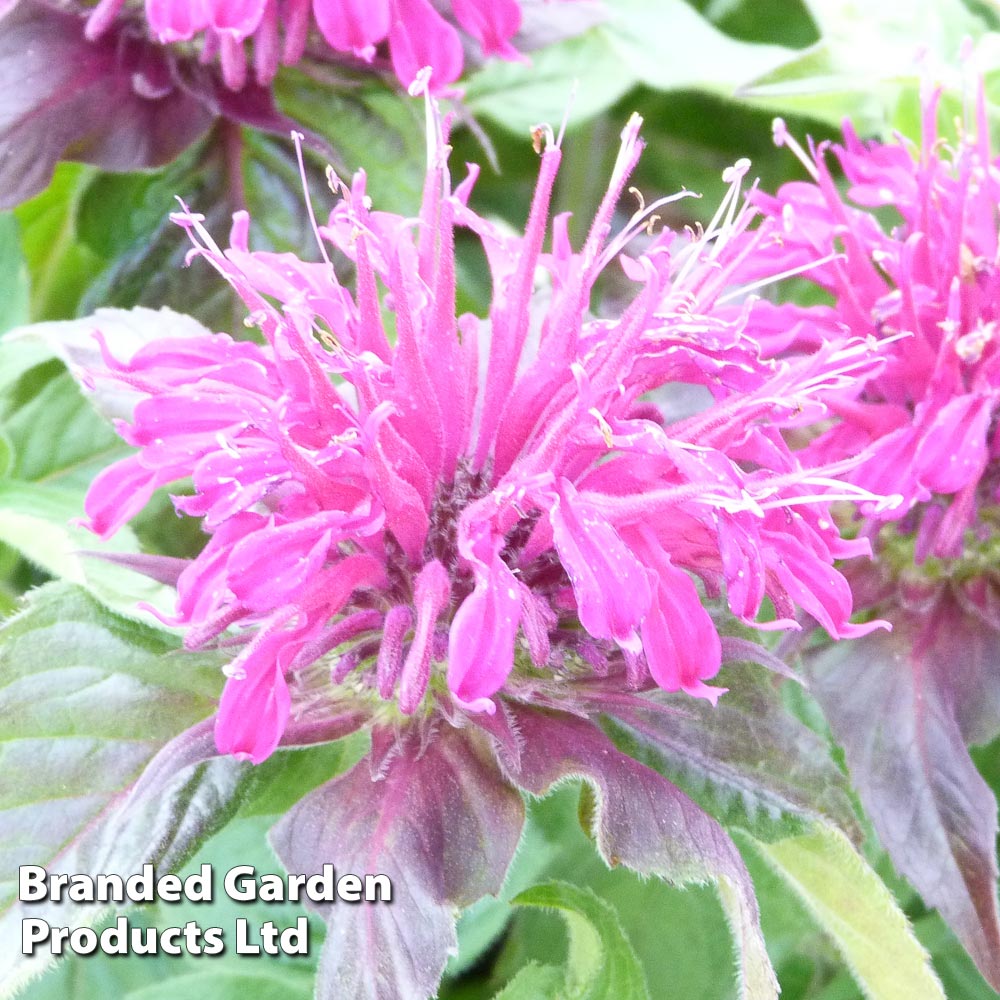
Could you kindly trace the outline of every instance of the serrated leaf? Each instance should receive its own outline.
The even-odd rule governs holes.
[[[798,895],[818,922],[833,939],[868,1000],[945,1000],[945,995],[925,953],[888,889],[841,833],[825,824],[806,834],[767,844],[754,841],[754,847]]]
[[[570,778],[582,778],[594,787],[598,809],[593,834],[602,856],[611,866],[624,865],[643,875],[656,875],[676,884],[714,882],[717,887],[737,945],[737,975],[739,996],[752,1000],[777,997],[778,988],[760,932],[758,908],[746,868],[734,844],[719,824],[658,773],[618,751],[597,726],[571,715],[535,710],[521,704],[511,704],[511,715],[525,747],[518,769],[511,768],[512,778],[525,790],[538,796]]]
[[[850,643],[838,643],[817,653],[810,666],[812,689],[844,751],[854,787],[897,869],[912,882],[927,903],[938,908],[994,987],[1000,987],[1000,914],[997,899],[997,804],[970,758],[964,742],[975,734],[981,739],[997,721],[999,683],[996,670],[1000,633],[964,610],[946,593],[928,616],[895,615],[893,633],[875,633]]]
[[[566,924],[569,937],[569,950],[565,980],[565,995],[582,1000],[618,1000],[623,997],[638,1000],[649,997],[641,965],[612,907],[589,890],[566,882],[547,882],[522,892],[511,902],[517,906],[536,906],[559,911]]]
[[[541,964],[532,962],[523,967],[517,974],[501,991],[494,996],[493,1000],[546,1000],[557,997],[563,985],[564,977],[563,971],[554,966]]]
[[[657,694],[651,697],[649,709],[636,708],[614,713],[613,717],[626,724],[624,744],[630,754],[658,769],[677,782],[716,817],[744,827],[765,838],[787,834],[803,821],[826,817],[852,835],[860,836],[843,774],[831,758],[826,742],[787,711],[772,680],[747,665],[728,669],[722,681],[730,690],[716,705],[684,696]]]
[[[335,1000],[349,996],[364,1000],[419,1000],[435,995],[448,953],[455,947],[455,909],[499,890],[517,843],[524,817],[521,797],[503,778],[477,731],[444,726],[423,745],[419,734],[376,730],[373,739],[387,752],[401,740],[383,775],[374,781],[370,762],[364,760],[346,774],[321,786],[294,806],[271,833],[275,853],[290,872],[317,873],[325,862],[334,863],[336,870],[361,874],[386,873],[393,887],[393,902],[359,908],[328,905],[316,908],[329,923],[317,981],[317,1000]]]
[[[81,589],[63,583],[33,592],[24,611],[0,629],[0,818],[5,833],[0,852],[0,978],[8,991],[43,966],[45,959],[23,960],[13,942],[19,940],[23,904],[14,901],[18,865],[35,864],[70,873],[135,872],[145,862],[177,864],[211,829],[234,796],[245,770],[230,759],[215,761],[211,725],[184,733],[185,728],[211,713],[221,684],[218,656],[179,652],[174,637],[112,613]],[[85,904],[31,903],[31,915],[63,926],[98,918],[101,907]]]

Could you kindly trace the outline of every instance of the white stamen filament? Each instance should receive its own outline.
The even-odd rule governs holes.
[[[328,255],[317,225],[311,201],[305,169],[302,148],[302,144],[304,140],[304,134],[294,130],[291,134],[295,146],[298,165],[308,217],[324,262],[332,268],[332,263]]]
[[[739,298],[756,290],[778,282],[786,278],[792,277],[828,263],[846,259],[842,253],[833,252],[824,257],[744,285],[734,289],[719,297],[717,301],[720,304]]]
[[[820,180],[819,173],[813,160],[808,156],[803,148],[787,129],[786,124],[782,118],[778,117],[772,122],[772,132],[775,145],[779,147],[787,146],[799,160],[816,183]]]
[[[655,201],[648,206],[642,205],[638,211],[634,213],[619,233],[611,239],[598,258],[596,264],[596,271],[600,272],[616,257],[623,251],[628,244],[645,229],[653,213],[660,207],[688,197],[700,198],[699,194],[685,190],[669,196],[665,196]]]

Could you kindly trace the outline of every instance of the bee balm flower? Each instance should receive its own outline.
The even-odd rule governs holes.
[[[287,0],[239,0],[236,4],[212,0],[145,0],[145,15],[151,34],[163,45],[201,39],[203,59],[219,57],[226,85],[235,90],[243,88],[248,75],[247,48],[252,43],[253,71],[259,83],[270,83],[280,63],[295,64],[304,54],[312,23],[331,49],[371,62],[379,45],[387,44],[391,67],[404,85],[411,84],[422,66],[432,67],[434,88],[440,89],[461,76],[464,60],[462,31],[477,41],[483,54],[513,60],[521,57],[510,41],[521,27],[522,13],[518,0],[455,0],[450,5],[451,19],[446,19],[429,0]],[[126,0],[102,0],[89,16],[86,31],[90,39],[101,37],[122,9]]]
[[[795,147],[813,180],[785,185],[774,197],[757,194],[757,205],[786,231],[758,256],[755,267],[808,267],[807,278],[833,295],[833,306],[813,310],[807,336],[831,341],[864,334],[883,342],[887,365],[864,380],[853,380],[827,401],[838,418],[836,425],[812,446],[820,462],[863,453],[866,458],[849,475],[854,482],[877,493],[889,489],[902,495],[904,503],[878,517],[907,518],[902,527],[917,528],[916,555],[954,558],[961,554],[965,532],[975,525],[981,509],[998,501],[996,414],[1000,397],[1000,369],[996,333],[1000,312],[1000,250],[995,206],[1000,202],[1000,162],[991,156],[982,93],[974,128],[949,147],[939,137],[936,122],[940,90],[923,94],[923,140],[918,149],[901,141],[862,143],[848,123],[843,144],[831,147],[850,182],[846,198],[839,194],[825,161],[825,144],[807,156],[777,122],[776,139]],[[892,214],[886,223],[873,210]],[[800,341],[791,350],[816,344]]]
[[[193,647],[224,637],[238,644],[217,718],[219,749],[263,761],[278,744],[289,721],[346,701],[376,716],[403,719],[429,713],[489,718],[502,696],[543,704],[565,703],[580,678],[600,681],[586,691],[658,688],[714,699],[721,693],[704,683],[719,670],[723,643],[701,596],[724,592],[732,614],[752,624],[768,598],[778,615],[767,627],[794,627],[797,608],[815,616],[835,637],[874,628],[849,624],[850,592],[832,561],[867,550],[867,543],[841,540],[825,507],[830,498],[863,495],[838,483],[838,467],[803,469],[778,431],[815,413],[818,389],[880,365],[863,342],[838,345],[795,365],[763,362],[747,329],[748,309],[711,314],[731,261],[727,237],[745,228],[747,210],[735,211],[742,170],[733,175],[730,210],[696,239],[660,235],[645,255],[621,259],[636,288],[632,302],[616,318],[594,318],[587,309],[595,281],[658,205],[643,209],[609,242],[613,210],[641,151],[637,116],[629,124],[608,190],[581,251],[571,250],[564,220],[557,220],[549,253],[543,251],[551,194],[563,152],[547,129],[534,199],[523,235],[511,236],[468,208],[476,171],[452,188],[443,128],[435,127],[421,211],[415,219],[374,211],[359,172],[320,229],[322,261],[248,250],[248,215],[236,214],[229,249],[218,248],[196,214],[178,213],[197,249],[240,293],[265,343],[238,342],[223,334],[149,343],[125,362],[106,352],[107,372],[143,394],[121,435],[139,451],[100,474],[85,504],[92,529],[107,536],[140,510],[155,489],[190,475],[195,494],[174,498],[178,511],[201,519],[209,543],[178,577],[177,618]],[[494,281],[489,317],[455,316],[455,227],[471,229],[485,249]],[[676,381],[703,386],[714,403],[673,423],[646,394]],[[349,257],[357,273],[353,293],[336,279],[326,245]],[[534,296],[540,273],[547,275],[548,296]]]

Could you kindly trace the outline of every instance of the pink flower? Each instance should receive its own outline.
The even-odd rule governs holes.
[[[663,233],[637,258],[621,254],[659,204],[644,207],[611,239],[613,209],[642,150],[634,117],[589,236],[577,253],[557,226],[551,253],[542,253],[550,200],[562,152],[548,132],[525,234],[511,237],[467,206],[477,171],[453,189],[446,162],[445,129],[437,122],[420,215],[411,219],[373,211],[359,172],[320,230],[322,261],[248,250],[248,216],[235,215],[229,250],[219,249],[193,212],[176,215],[197,248],[239,291],[265,343],[236,342],[224,334],[150,343],[125,362],[106,352],[107,374],[144,395],[120,432],[139,452],[100,474],[85,504],[92,530],[107,536],[128,520],[160,485],[190,475],[195,494],[174,498],[177,510],[200,518],[210,541],[178,578],[178,617],[194,646],[219,638],[241,645],[231,666],[215,729],[220,749],[261,761],[278,745],[290,714],[345,696],[378,707],[395,700],[400,712],[493,713],[500,695],[545,703],[568,694],[567,681],[594,673],[618,688],[682,690],[715,700],[721,692],[704,684],[721,666],[720,636],[701,596],[725,592],[731,614],[753,624],[768,599],[778,616],[765,627],[794,628],[798,608],[814,616],[836,637],[876,627],[850,625],[850,593],[833,560],[867,551],[867,543],[842,541],[826,508],[831,498],[877,499],[838,483],[839,467],[804,469],[779,430],[824,412],[815,395],[847,378],[868,376],[882,364],[861,341],[837,344],[795,364],[764,362],[746,325],[752,310],[719,303],[752,212],[738,207],[742,165],[718,220],[696,239]],[[494,278],[489,317],[455,316],[455,226],[468,228],[482,241]],[[593,318],[588,308],[596,277],[618,257],[635,284],[632,302],[615,318]],[[706,408],[672,422],[648,394],[676,381],[704,387]],[[326,245],[349,257],[357,273],[354,292],[337,282]],[[533,294],[541,273],[550,288],[542,306]]]
[[[200,40],[203,61],[219,57],[226,86],[239,91],[248,79],[248,43],[252,43],[252,69],[257,82],[265,85],[273,79],[280,64],[293,65],[304,55],[312,21],[331,49],[371,63],[381,47],[385,47],[393,70],[403,85],[409,86],[424,66],[432,69],[431,86],[438,92],[459,78],[464,66],[463,40],[457,26],[427,0],[210,0],[208,0],[145,0],[145,15],[151,35],[162,44]],[[451,13],[458,25],[478,43],[483,55],[513,60],[522,58],[510,41],[521,28],[521,6],[516,0],[454,0]],[[110,27],[127,0],[102,0],[88,17],[86,32],[89,39],[97,39]]]
[[[757,194],[757,205],[783,228],[782,236],[756,256],[755,266],[809,268],[804,276],[833,295],[833,306],[819,312],[795,309],[795,316],[812,315],[805,328],[808,344],[800,336],[780,346],[785,352],[814,348],[816,333],[830,343],[852,336],[868,336],[884,344],[886,366],[863,380],[853,380],[826,400],[839,419],[810,449],[819,462],[863,453],[864,459],[850,474],[852,481],[875,492],[901,493],[904,503],[882,515],[899,519],[911,512],[902,527],[917,527],[917,557],[960,555],[965,532],[975,524],[979,509],[1000,499],[996,460],[1000,443],[996,431],[1000,384],[1000,356],[996,335],[1000,309],[1000,250],[996,212],[1000,197],[1000,160],[991,157],[983,94],[957,144],[946,144],[937,133],[939,90],[923,94],[923,140],[918,149],[905,143],[862,143],[849,123],[844,126],[844,144],[831,147],[849,182],[847,197],[841,197],[826,163],[826,144],[805,154],[777,122],[776,140],[794,147],[813,179],[786,185],[773,197]]]

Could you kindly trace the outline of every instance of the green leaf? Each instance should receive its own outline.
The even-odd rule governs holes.
[[[990,738],[1000,727],[1000,632],[988,615],[998,594],[987,576],[980,596],[969,599],[945,587],[934,596],[932,629],[927,629],[927,612],[890,605],[878,610],[893,622],[893,632],[872,633],[850,643],[835,643],[812,650],[807,660],[812,689],[844,754],[855,788],[869,818],[898,871],[918,890],[925,904],[936,908],[952,927],[994,989],[1000,987],[1000,908],[997,897],[997,800],[970,758],[966,744]]]
[[[534,887],[518,895],[512,902],[518,906],[534,906],[557,910],[566,922],[569,940],[569,950],[565,982],[565,995],[582,1000],[619,1000],[626,997],[635,1000],[648,999],[648,992],[640,963],[612,907],[589,890],[564,882],[549,882]]]
[[[742,42],[723,33],[682,0],[615,0],[606,4],[607,20],[585,33],[533,53],[531,68],[496,61],[471,77],[466,85],[467,102],[473,111],[523,135],[538,121],[560,122],[568,111],[572,123],[579,123],[612,106],[638,82],[662,90],[701,88],[729,94],[741,83],[761,75],[788,58],[791,51],[783,47]]]
[[[528,793],[540,796],[570,778],[581,778],[592,786],[598,808],[591,833],[603,857],[611,867],[623,865],[642,875],[656,875],[676,884],[713,882],[716,886],[732,928],[737,957],[736,972],[739,996],[748,1000],[775,1000],[779,990],[760,930],[759,910],[746,867],[735,845],[717,822],[657,772],[615,749],[610,740],[593,724],[564,713],[546,712],[520,704],[508,704],[513,727],[531,750],[509,769],[511,778]]]
[[[83,290],[101,267],[100,257],[80,241],[77,230],[77,211],[81,196],[96,172],[93,168],[61,162],[45,191],[18,206],[14,213],[21,227],[23,252],[30,276],[31,290],[31,318],[35,320],[73,316]]]
[[[54,485],[81,495],[97,471],[114,459],[126,454],[130,451],[113,430],[87,403],[70,374],[55,360],[33,367],[24,374],[0,402],[6,432],[14,448],[14,460],[11,477],[26,482]]]
[[[80,385],[85,398],[106,421],[117,418],[130,419],[135,401],[143,395],[115,380],[104,378],[90,379],[89,374],[108,370],[95,334],[101,334],[111,354],[118,359],[130,359],[145,345],[163,338],[190,338],[210,336],[212,332],[189,315],[164,307],[155,310],[143,307],[127,308],[99,308],[94,313],[77,319],[30,324],[9,332],[7,343],[34,343],[42,345],[49,356],[60,359]],[[50,462],[58,467],[60,459],[54,458]]]
[[[422,101],[401,99],[397,93],[362,78],[351,79],[349,86],[325,86],[303,73],[292,70],[282,73],[275,82],[277,98],[284,111],[329,140],[336,158],[332,165],[346,182],[360,167],[365,169],[368,181],[366,189],[376,209],[412,215],[419,207],[426,166],[424,113]],[[321,210],[323,205],[332,206],[332,196],[324,182],[312,188],[319,218],[325,219],[327,212]],[[290,164],[285,168],[291,188],[300,191],[297,169]]]
[[[82,516],[84,497],[95,475],[108,464],[131,452],[109,424],[109,418],[130,416],[137,393],[109,380],[100,380],[84,393],[73,376],[104,365],[93,332],[99,327],[116,356],[128,357],[150,340],[163,335],[196,336],[208,333],[195,319],[166,310],[137,309],[129,311],[104,309],[81,319],[33,324],[9,332],[0,345],[0,360],[9,375],[0,384],[0,416],[4,425],[3,441],[9,450],[4,479],[0,479],[0,540],[51,576],[87,586],[111,607],[134,615],[141,600],[165,610],[172,606],[171,591],[152,580],[86,554],[91,552],[136,553],[140,543],[128,527],[106,542],[73,523]]]
[[[860,836],[842,772],[831,759],[827,742],[795,718],[786,708],[771,675],[758,666],[742,664],[728,668],[719,679],[729,692],[717,705],[688,697],[658,693],[650,698],[650,709],[631,709],[614,717],[625,726],[614,726],[612,732],[628,753],[666,775],[719,820],[745,828],[767,840],[800,831],[803,823],[825,817],[856,837]]]
[[[266,844],[266,829],[275,817],[255,817],[233,820],[201,846],[194,857],[177,873],[183,878],[198,871],[207,863],[213,872],[213,895],[210,901],[147,904],[130,910],[125,917],[132,928],[184,927],[191,920],[201,929],[218,928],[226,945],[225,953],[209,957],[193,955],[105,955],[98,953],[86,957],[68,956],[27,987],[18,1000],[92,1000],[97,997],[149,1000],[190,996],[196,998],[273,997],[277,1000],[307,1000],[311,998],[315,963],[323,938],[323,924],[313,916],[308,925],[309,954],[268,957],[235,954],[237,919],[245,919],[251,935],[268,920],[280,930],[295,925],[298,918],[307,914],[301,903],[290,901],[234,901],[223,889],[224,874],[237,864],[253,866],[257,875],[285,873]]]
[[[0,902],[10,903],[17,863],[44,863],[72,836],[99,813],[109,799],[136,777],[157,749],[179,732],[212,712],[221,684],[220,658],[215,654],[181,653],[174,637],[109,612],[81,588],[55,583],[32,593],[24,610],[0,629],[0,769],[7,776],[0,791],[0,808],[6,816],[6,837],[0,851]]]
[[[16,935],[24,904],[14,903],[17,868],[24,864],[40,864],[52,871],[134,873],[144,862],[179,864],[230,810],[247,769],[232,759],[215,760],[210,723],[197,732],[185,729],[212,713],[221,683],[220,657],[180,651],[175,637],[110,612],[80,588],[60,583],[33,592],[24,610],[0,629],[0,772],[6,776],[0,790],[0,814],[5,837],[0,848],[0,939]],[[99,919],[99,906],[73,903],[32,903],[30,914],[63,926]],[[0,952],[0,981],[11,989],[42,966],[44,961],[23,961],[15,949]]]
[[[279,976],[266,972],[236,972],[225,970],[209,970],[180,976],[125,994],[122,1000],[175,1000],[180,996],[196,997],[200,1000],[245,1000],[248,996],[257,1000],[308,1000],[312,995],[311,982],[294,982],[285,974]]]
[[[16,218],[10,212],[0,213],[0,333],[28,321],[30,288],[27,269],[21,248],[20,229]]]
[[[544,965],[532,962],[522,968],[518,973],[500,992],[495,995],[494,1000],[543,1000],[550,997],[557,997],[564,983],[564,974],[559,968],[549,965]]]
[[[868,1000],[945,1000],[945,995],[925,953],[890,892],[842,833],[824,824],[805,834],[768,844],[747,838],[770,866],[797,894],[821,927],[831,936]]]
[[[805,113],[835,124],[849,116],[860,131],[888,133],[896,123],[896,110],[906,94],[917,91],[924,71],[916,55],[924,50],[924,65],[932,66],[938,76],[950,70],[953,85],[961,84],[960,51],[964,38],[971,37],[987,48],[994,44],[983,20],[960,0],[893,0],[877,4],[863,4],[853,0],[806,0],[821,35],[820,41],[743,87],[740,95],[763,102],[775,110]]]
[[[8,335],[0,345],[0,366],[6,377],[0,384],[0,422],[6,460],[0,482],[0,543],[10,547],[50,576],[87,586],[111,607],[133,614],[140,599],[166,610],[172,601],[166,588],[146,578],[83,554],[88,551],[137,552],[140,546],[128,527],[106,542],[72,523],[83,514],[83,498],[95,474],[111,461],[130,453],[128,448],[87,401],[71,376],[43,342]],[[9,579],[16,575],[17,563],[8,568]]]
[[[562,880],[588,888],[612,906],[642,966],[653,997],[729,997],[732,993],[732,956],[729,933],[716,893],[707,886],[674,887],[658,879],[644,879],[623,866],[609,868],[578,823],[579,785],[569,783],[540,800],[528,801],[528,818],[521,841],[499,899],[486,897],[463,913],[458,923],[459,954],[448,967],[453,976],[485,961],[488,948],[497,947],[497,956],[491,963],[495,984],[506,982],[527,964],[562,964],[566,955],[565,929],[542,910],[510,906],[510,899],[544,880]],[[467,996],[456,989],[456,999]]]
[[[247,799],[241,808],[240,816],[279,815],[290,809],[294,804],[319,785],[349,770],[368,752],[370,741],[367,733],[355,733],[338,740],[304,748],[281,748],[254,769],[252,786]]]
[[[940,977],[947,997],[965,1000],[996,1000],[997,994],[987,983],[965,950],[937,912],[932,911],[914,921],[914,931],[921,943],[931,954],[936,971]]]

